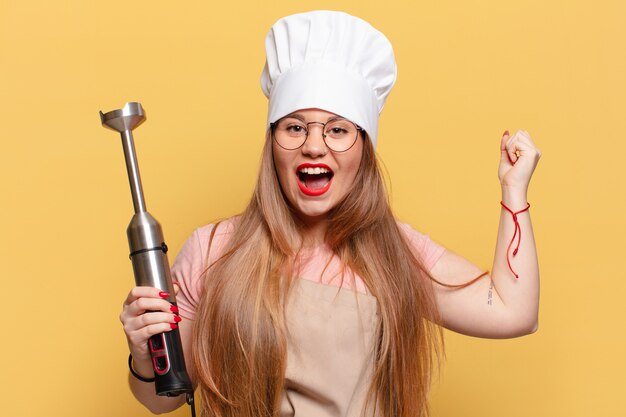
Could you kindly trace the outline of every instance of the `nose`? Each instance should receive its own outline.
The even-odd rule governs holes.
[[[314,157],[324,156],[328,153],[328,149],[324,140],[323,133],[324,125],[319,122],[311,122],[307,128],[307,138],[301,149],[303,153],[309,156]]]

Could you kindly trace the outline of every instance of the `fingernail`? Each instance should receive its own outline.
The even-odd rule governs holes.
[[[158,293],[161,298],[167,298],[171,295],[168,292],[162,291]]]
[[[174,319],[175,322],[177,323],[181,321],[182,320],[180,316],[175,316]]]
[[[508,136],[509,135],[509,131],[507,130],[505,130],[502,136],[505,137],[503,136]]]
[[[170,308],[171,312],[176,313],[180,312],[179,311],[179,310],[176,305],[171,305]]]
[[[177,328],[178,326],[178,325],[174,323],[170,323],[170,326],[172,330]]]

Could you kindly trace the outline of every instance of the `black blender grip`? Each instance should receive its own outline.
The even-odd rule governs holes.
[[[171,331],[155,335],[150,338],[148,343],[148,347],[152,357],[156,388],[156,395],[175,396],[191,391],[191,385],[186,370],[181,339],[179,330],[178,328]]]

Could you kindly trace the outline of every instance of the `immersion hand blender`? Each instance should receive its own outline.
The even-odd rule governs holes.
[[[174,291],[170,275],[170,270],[167,254],[167,249],[159,222],[147,212],[135,152],[132,130],[146,119],[141,103],[130,102],[120,109],[100,114],[102,125],[121,133],[122,142],[135,213],[127,229],[127,233],[135,279],[137,286],[148,286],[158,288],[171,294],[167,300],[176,306]],[[148,347],[153,360],[156,394],[163,396],[177,396],[184,393],[188,393],[188,402],[193,403],[193,391],[191,382],[186,370],[179,329],[152,336],[149,340]]]

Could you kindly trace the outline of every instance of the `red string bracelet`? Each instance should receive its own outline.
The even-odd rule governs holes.
[[[519,247],[521,243],[521,228],[517,219],[517,215],[526,211],[530,208],[530,204],[528,203],[527,207],[519,211],[515,212],[508,208],[501,200],[500,204],[512,215],[515,227],[513,236],[508,246],[507,251],[507,261],[509,268],[516,278],[519,278],[519,276],[513,269],[510,262],[509,255],[510,249],[514,242],[516,237],[518,237],[517,245],[512,254],[512,256],[516,256],[518,252]]]

